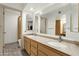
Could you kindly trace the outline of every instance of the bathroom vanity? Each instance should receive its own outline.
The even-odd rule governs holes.
[[[64,52],[66,51],[61,51],[68,47],[66,47],[66,46],[62,44],[68,44],[63,42],[62,43],[58,42],[58,41],[53,39],[49,39],[47,38],[34,35],[24,35],[24,47],[28,54],[32,56],[69,56],[71,54],[67,53]],[[52,44],[53,42],[53,46]],[[59,45],[60,45],[60,46],[59,47]]]
[[[30,56],[78,56],[79,54],[79,45],[74,44],[72,43],[66,42],[64,41],[60,42],[57,40],[53,38],[41,37],[43,36],[35,35],[24,35],[24,48]],[[55,36],[54,35],[54,37],[55,37]],[[57,36],[56,37],[57,39]]]

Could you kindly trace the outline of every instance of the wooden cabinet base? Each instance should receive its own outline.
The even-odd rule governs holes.
[[[39,43],[35,42],[37,41],[31,40],[31,55],[33,55],[37,56],[38,55],[37,52],[37,44]]]
[[[39,43],[38,44],[38,55],[39,55],[43,56],[41,55],[53,56],[68,56],[68,55],[55,49],[47,46],[43,44]],[[40,53],[41,53],[42,54],[40,54]]]
[[[24,47],[28,54],[32,56],[69,56],[69,55],[64,53],[60,51],[45,45],[31,39],[27,38],[24,37]]]
[[[29,43],[31,42],[30,39],[29,39],[25,37],[24,38],[24,47],[28,54],[30,55],[31,44]]]

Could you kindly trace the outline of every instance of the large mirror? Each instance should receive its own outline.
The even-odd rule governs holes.
[[[78,32],[79,29],[78,28],[79,25],[77,24],[79,23],[78,18],[78,4],[73,4],[71,5],[72,9],[72,12],[70,18],[70,22],[71,20],[70,25],[70,32],[76,32],[74,33]]]
[[[29,27],[32,23],[33,25],[33,31],[36,31],[34,32],[39,33],[51,35],[56,35],[60,36],[58,35],[67,36],[69,35],[73,32],[79,32],[79,16],[78,18],[79,14],[78,16],[79,12],[78,9],[79,11],[78,6],[79,8],[78,4],[56,4],[57,7],[52,7],[52,5],[48,7],[45,8],[47,9],[41,10],[40,14],[34,14],[34,16],[33,21],[28,21],[27,25],[28,24],[30,25],[26,27],[28,27],[29,30]],[[31,27],[30,28],[31,30]]]
[[[66,34],[66,29],[65,31],[66,27],[66,15],[62,15],[60,16],[55,18],[55,20],[51,20],[47,17],[48,18],[44,17],[41,17],[40,26],[40,33],[52,35],[61,35],[65,36]]]
[[[29,30],[27,31],[32,30],[33,30],[33,22],[32,15],[28,14],[26,16],[26,23],[27,27],[26,25],[26,30]]]
[[[61,35],[65,36],[66,34],[66,15],[62,15],[62,16],[56,18],[55,23],[55,35]]]
[[[40,33],[47,34],[47,29],[46,31],[47,27],[47,21],[46,17],[40,17]]]
[[[76,4],[69,4],[67,5],[66,5],[62,7],[55,10],[51,11],[46,14],[43,15],[39,18],[41,19],[40,22],[40,33],[52,35],[61,35],[66,36],[66,32],[69,32],[67,33],[72,32],[79,32],[79,24],[78,11],[78,5]]]

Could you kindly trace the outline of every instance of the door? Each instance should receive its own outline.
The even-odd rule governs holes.
[[[60,20],[56,20],[56,29],[55,33],[56,35],[60,35],[61,33],[61,21]]]
[[[22,31],[22,17],[20,15],[18,18],[18,39],[21,39]]]
[[[0,55],[2,55],[3,47],[3,29],[4,31],[3,26],[4,26],[3,23],[3,9],[0,5]]]
[[[18,23],[17,25],[18,21],[18,18],[20,14],[21,13],[10,9],[5,9],[5,36],[4,40],[5,38],[4,43],[6,44],[10,43],[17,42],[17,31],[18,25],[17,27]]]

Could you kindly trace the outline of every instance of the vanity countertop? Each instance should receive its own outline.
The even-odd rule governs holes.
[[[37,36],[33,35],[24,35],[24,36],[36,41],[43,44],[55,49],[70,55],[73,56],[79,56],[79,45],[78,45],[71,43],[63,41],[61,42],[57,42],[57,40],[43,37],[39,36],[35,35]],[[63,46],[61,47],[49,44],[50,43],[52,42],[56,43],[56,41],[58,45],[61,44],[60,46]]]

